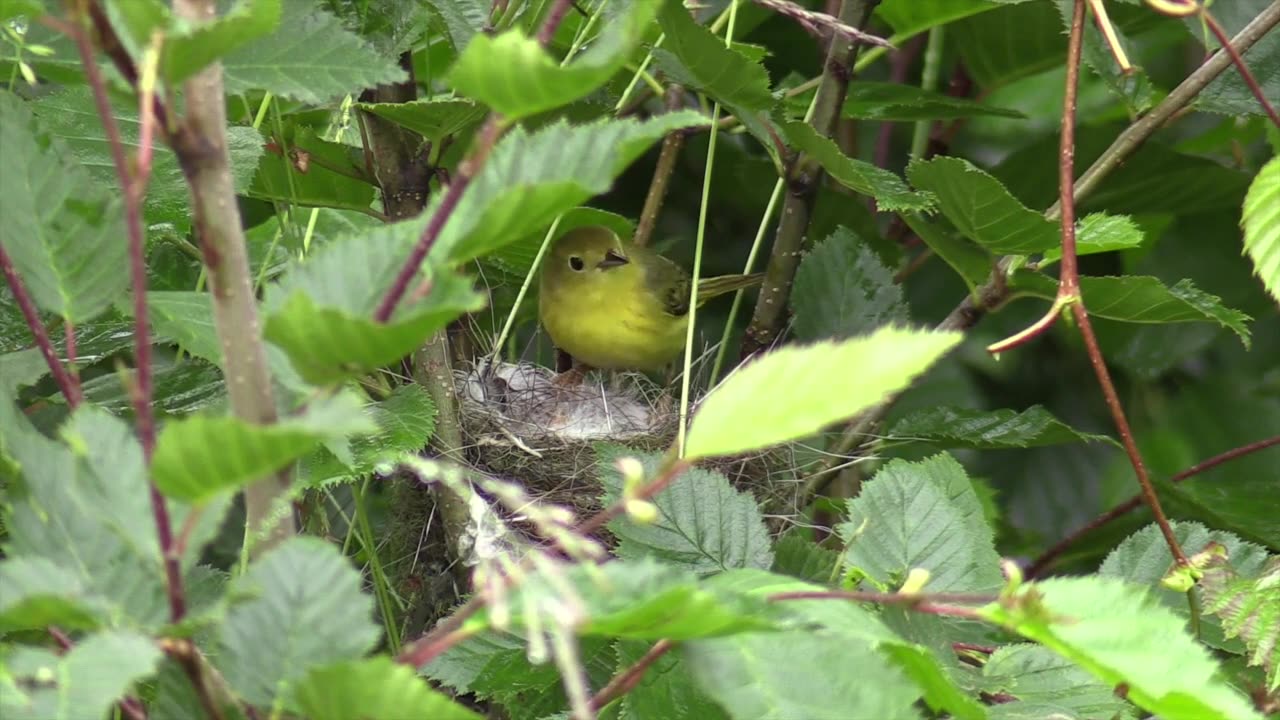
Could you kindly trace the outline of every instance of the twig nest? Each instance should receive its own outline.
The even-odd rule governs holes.
[[[679,397],[640,373],[591,374],[578,384],[558,384],[554,371],[529,363],[500,363],[456,371],[462,430],[469,462],[486,474],[519,482],[532,497],[570,507],[583,515],[599,510],[602,490],[594,447],[596,443],[617,443],[638,451],[664,452],[675,442],[679,418]],[[751,491],[770,512],[788,514],[796,476],[790,447],[699,464],[722,473],[739,489]]]

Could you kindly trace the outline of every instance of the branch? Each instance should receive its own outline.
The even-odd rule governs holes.
[[[1068,535],[1046,551],[1032,563],[1025,572],[1025,577],[1029,579],[1040,575],[1058,558],[1083,537],[1124,515],[1142,506],[1144,502],[1143,494],[1137,494]],[[1169,478],[1171,483],[1179,483],[1234,459],[1280,444],[1280,436],[1276,436],[1232,449],[1201,462]]]
[[[811,11],[794,3],[783,0],[754,0],[755,3],[794,20],[805,30],[820,39],[837,37],[846,41],[894,49],[890,42],[877,36],[869,34],[828,14]]]
[[[621,672],[613,678],[597,693],[590,700],[590,710],[597,712],[618,698],[635,688],[651,665],[676,646],[671,641],[664,639],[657,642],[635,663]]]
[[[79,383],[63,366],[55,351],[46,329],[40,319],[37,308],[14,266],[2,243],[0,243],[0,267],[23,316],[47,365],[70,409],[74,410],[82,403],[83,397]]]
[[[1206,8],[1202,7],[1201,12],[1202,17],[1222,46],[1223,50],[1228,54],[1246,84],[1276,128],[1280,130],[1280,115],[1266,97],[1261,87],[1241,55],[1233,46],[1222,27]],[[1273,2],[1272,9],[1277,7]]]
[[[808,229],[811,212],[824,176],[821,167],[815,167],[802,152],[796,159],[788,178],[788,192],[785,198],[773,248],[752,319],[744,335],[741,356],[744,360],[771,345],[782,332],[790,292]],[[860,43],[841,38],[831,43],[821,81],[816,93],[809,122],[823,137],[830,137],[843,105]],[[842,0],[839,16],[840,23],[861,27],[866,25],[878,0]]]
[[[664,138],[653,176],[633,239],[634,244],[642,246],[647,245],[651,237],[666,196],[670,180],[674,172],[680,151],[683,146],[686,133],[681,130],[674,130]],[[677,85],[672,85],[664,95],[668,111],[674,111],[683,101],[683,89]]]

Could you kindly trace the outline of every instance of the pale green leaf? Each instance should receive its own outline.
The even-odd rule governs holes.
[[[444,138],[459,132],[479,122],[485,115],[484,109],[474,102],[459,98],[444,98],[430,97],[402,103],[359,103],[359,108],[410,130],[433,142],[438,142]]]
[[[912,161],[907,170],[907,177],[915,187],[932,192],[937,197],[939,209],[963,234],[989,251],[1002,254],[1028,254],[1044,252],[1060,243],[1058,226],[1043,215],[1022,205],[998,180],[966,160],[954,157],[937,157],[927,161]]]
[[[1042,720],[1051,717],[1067,720],[1087,720],[1128,715],[1130,708],[1116,694],[1111,686],[1094,678],[1085,670],[1045,648],[1027,643],[1001,646],[982,667],[983,687],[986,692],[1011,696],[1012,700],[993,705],[988,709],[991,720]]]
[[[608,530],[620,540],[615,554],[622,558],[652,557],[702,574],[742,567],[769,568],[773,559],[767,530],[759,507],[750,494],[734,489],[722,474],[698,468],[689,468],[652,500],[658,510],[658,516],[653,522],[639,523],[624,515],[609,523]],[[662,459],[657,453],[640,453],[618,445],[598,444],[595,449],[606,505],[618,501],[622,496],[623,478],[613,463],[622,456],[640,459],[647,477],[654,477]]]
[[[727,720],[727,715],[708,697],[696,687],[683,659],[676,653],[668,652],[654,662],[635,686],[620,700],[618,720],[649,720],[653,718],[697,718],[701,720]],[[622,672],[636,664],[652,646],[650,642],[627,640],[617,642],[617,671]]]
[[[114,703],[132,690],[133,685],[154,674],[162,657],[161,651],[150,637],[122,630],[92,634],[80,641],[61,658],[48,651],[22,647],[6,659],[7,672],[19,682],[12,692],[8,687],[0,695],[3,699],[1,714],[8,720],[76,720],[105,717]]]
[[[39,630],[51,625],[67,630],[90,629],[99,625],[103,609],[101,599],[89,595],[77,575],[42,557],[18,557],[6,559],[0,564],[0,583],[5,589],[0,595],[0,632],[29,629]]]
[[[809,435],[873,406],[899,391],[961,341],[960,334],[905,329],[889,326],[865,336],[842,341],[786,346],[766,353],[735,372],[703,400],[691,424],[685,450],[688,459],[726,455],[760,449]],[[770,408],[769,422],[760,422],[759,408]]]
[[[165,36],[161,64],[162,77],[173,85],[180,83],[208,65],[247,43],[268,35],[283,25],[282,0],[240,0],[236,4],[212,22],[191,26]],[[142,43],[150,40],[149,33],[138,38]],[[314,12],[322,12],[318,7]]]
[[[1100,213],[1092,213],[1083,218],[1077,226],[1076,233],[1077,255],[1081,256],[1106,252],[1133,249],[1139,247],[1145,239],[1141,230],[1128,216],[1117,216]],[[1044,251],[1040,268],[1061,259],[1061,244]]]
[[[231,596],[244,599],[231,605],[219,630],[220,651],[214,661],[234,690],[250,703],[269,707],[291,684],[303,680],[312,668],[358,659],[371,649],[379,633],[373,621],[373,597],[362,592],[360,575],[335,545],[313,537],[294,537],[265,553],[251,565],[248,572],[232,581]]]
[[[947,406],[937,406],[916,411],[897,421],[888,431],[888,435],[897,440],[923,442],[945,447],[964,447],[982,449],[1024,448],[1067,443],[1100,441],[1118,445],[1115,440],[1107,436],[1080,431],[1062,422],[1041,406],[1035,405],[1021,412],[1008,409],[987,411]]]
[[[908,321],[908,311],[900,285],[893,283],[893,273],[883,265],[878,255],[846,228],[840,227],[828,238],[818,243],[803,257],[797,270],[791,298],[794,313],[793,330],[800,340],[841,339],[866,333],[886,324],[899,324]]]
[[[347,465],[326,448],[306,458],[301,464],[300,476],[311,485],[339,479],[359,477],[373,470],[379,463],[391,460],[403,453],[419,451],[426,446],[435,428],[436,409],[429,395],[423,386],[412,383],[396,387],[386,399],[366,406],[365,413],[377,425],[378,431],[371,435],[353,438],[350,443],[351,464]]]
[[[396,663],[388,655],[314,668],[293,689],[302,713],[312,720],[399,720],[403,718],[430,718],[434,720],[480,720],[481,716],[433,689],[407,665]]]
[[[1087,577],[1054,579],[1023,586],[1013,599],[985,606],[980,611],[987,619],[1057,652],[1110,686],[1125,684],[1129,701],[1167,720],[1261,720],[1245,696],[1226,684],[1212,655],[1187,632],[1182,619],[1154,600],[1147,589],[1110,578]]]
[[[1241,223],[1244,230],[1244,248],[1253,263],[1254,271],[1273,298],[1280,301],[1280,157],[1274,157],[1262,168],[1251,184],[1244,205]]]
[[[790,144],[821,164],[830,176],[844,186],[857,192],[874,198],[881,209],[888,211],[924,211],[933,209],[936,200],[930,193],[913,191],[894,173],[871,164],[845,155],[831,139],[822,136],[810,125],[800,122],[788,122],[783,126]]]

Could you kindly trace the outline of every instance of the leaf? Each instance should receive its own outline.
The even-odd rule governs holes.
[[[795,285],[792,295],[795,334],[800,340],[841,339],[863,334],[887,324],[900,324],[908,321],[908,312],[900,286],[894,284],[892,272],[881,263],[878,255],[846,228],[840,227],[831,236],[815,245],[802,259],[796,273]]]
[[[0,21],[6,21],[13,17],[24,16],[31,18],[39,17],[44,14],[44,8],[41,0],[0,0]]]
[[[684,661],[676,653],[668,652],[655,661],[619,703],[619,720],[648,720],[652,718],[698,718],[702,720],[728,720],[722,710],[696,687]],[[639,641],[621,641],[617,643],[618,673],[623,672],[637,663],[651,647],[651,643]]]
[[[1077,256],[1138,248],[1142,243],[1145,237],[1139,227],[1127,216],[1114,216],[1101,213],[1093,213],[1083,218],[1076,230]],[[1043,252],[1043,257],[1039,265],[1041,269],[1061,258],[1061,244]]]
[[[1167,286],[1157,278],[1148,276],[1131,276],[1109,277],[1081,276],[1080,281],[1081,292],[1090,315],[1132,323],[1212,322],[1235,333],[1247,349],[1251,345],[1248,323],[1252,318],[1244,313],[1224,306],[1219,298],[1198,289],[1190,279],[1182,279],[1172,286]],[[1012,276],[1010,284],[1013,289],[1024,294],[1051,300],[1057,295],[1057,282],[1042,274],[1021,269]]]
[[[549,225],[557,215],[609,190],[617,177],[649,147],[675,129],[707,126],[708,119],[692,110],[659,115],[643,122],[632,120],[603,120],[576,126],[561,120],[532,132],[516,127],[500,141],[450,217],[428,258],[445,258],[453,266],[482,256],[524,236],[529,228]],[[412,232],[416,237],[439,208],[444,193],[438,193],[420,218],[400,225],[404,232]]]
[[[479,720],[481,716],[431,688],[408,666],[394,662],[391,657],[383,655],[366,659],[313,668],[294,689],[298,704],[305,715],[313,720],[396,720],[407,717],[431,718],[435,720]]]
[[[391,59],[382,57],[361,38],[344,28],[340,20],[308,0],[283,0],[282,13],[275,32],[242,45],[223,57],[226,93],[233,94],[258,89],[305,103],[321,104],[336,97],[380,84],[402,82],[408,75]]]
[[[596,41],[585,51],[563,67],[536,42],[517,28],[493,37],[482,34],[473,35],[458,59],[447,73],[447,81],[457,92],[475,99],[512,121],[557,108],[585,97],[603,84],[626,63],[629,55],[644,36],[645,30],[657,13],[659,0],[635,0],[622,6],[623,10],[611,13]]]
[[[895,212],[932,210],[936,200],[931,194],[912,191],[896,174],[860,160],[846,156],[832,140],[821,135],[809,124],[798,122],[788,122],[783,126],[790,144],[816,161],[839,183],[859,193],[873,197],[881,209]]]
[[[1238,116],[1247,114],[1260,115],[1265,112],[1252,91],[1237,72],[1226,72],[1216,78],[1196,96],[1196,106],[1201,110]],[[1280,66],[1280,38],[1267,32],[1243,55],[1244,62],[1249,66],[1265,97],[1275,106],[1280,93],[1280,82],[1276,71]],[[1237,0],[1231,3],[1222,3],[1211,8],[1213,16],[1223,28],[1228,37],[1233,37],[1268,8],[1267,0]],[[1206,51],[1218,51],[1219,45],[1213,33],[1194,14],[1182,20],[1192,35],[1206,45]]]
[[[166,35],[161,62],[161,76],[172,85],[179,84],[213,62],[250,42],[269,35],[279,27],[283,27],[281,0],[241,0],[214,21],[180,28],[179,31]],[[150,29],[146,35],[135,35],[137,41],[149,42]]]
[[[483,31],[488,24],[491,7],[485,0],[426,0],[426,5],[430,6],[441,19],[456,51],[461,52],[469,43],[473,36]]]
[[[285,202],[305,207],[332,208],[370,214],[377,190],[370,179],[365,178],[364,166],[354,164],[353,149],[348,146],[319,139],[313,129],[303,126],[294,128],[286,143],[289,152],[288,157],[275,147],[272,152],[264,154],[250,185],[244,191],[249,197]],[[304,173],[294,157],[303,152],[310,158]]]
[[[45,558],[37,557],[8,558],[0,564],[0,582],[6,590],[0,597],[0,632],[28,629],[42,629],[52,624],[66,630],[91,629],[99,626],[104,615],[103,600],[88,594],[76,575]]]
[[[1079,431],[1060,421],[1039,404],[1020,412],[1009,409],[987,411],[945,406],[918,410],[901,419],[889,430],[888,435],[896,439],[917,442],[925,442],[944,447],[963,447],[979,449],[1025,448],[1067,443],[1103,441],[1119,446],[1117,442],[1108,436]]]
[[[1280,688],[1280,598],[1280,558],[1271,557],[1257,577],[1242,577],[1222,555],[1213,555],[1206,567],[1200,584],[1205,596],[1205,611],[1221,617],[1227,637],[1241,637],[1249,649],[1248,664],[1266,668],[1268,690],[1272,692]]]
[[[1251,184],[1244,203],[1241,224],[1244,230],[1244,247],[1254,266],[1254,271],[1273,298],[1280,300],[1280,157],[1274,157],[1262,168]]]
[[[379,464],[407,452],[417,452],[426,446],[435,428],[436,408],[425,388],[417,383],[397,386],[386,399],[366,406],[366,415],[377,425],[378,431],[371,435],[352,438],[350,445],[352,464],[347,466],[328,450],[321,450],[302,463],[301,475],[311,485],[337,479],[361,476],[371,471]]]
[[[841,561],[839,553],[819,545],[804,536],[803,532],[798,528],[781,536],[774,546],[774,562],[771,568],[773,572],[816,583],[828,583],[835,575],[835,570]]]
[[[1027,642],[999,647],[982,668],[984,692],[1004,694],[1014,699],[989,706],[988,711],[992,720],[1042,720],[1048,717],[1060,717],[1064,720],[1087,720],[1091,718],[1125,717],[1128,705],[1117,697],[1112,687],[1094,678],[1087,671],[1047,649]]]
[[[50,372],[49,367],[38,348],[34,347],[0,355],[0,389],[11,391],[33,385]]]
[[[885,588],[898,588],[911,569],[922,568],[931,574],[923,592],[994,592],[1003,585],[999,556],[995,550],[992,530],[984,518],[982,506],[962,466],[944,452],[917,463],[896,459],[886,464],[862,489],[858,497],[848,501],[848,519],[836,528],[848,546],[843,558],[846,569],[855,570]]]
[[[956,20],[993,9],[998,6],[992,0],[884,0],[876,10],[876,15],[894,29],[896,36],[902,38],[909,37],[936,26],[950,23]]]
[[[1243,720],[1261,717],[1244,697],[1220,679],[1219,668],[1206,649],[1185,632],[1183,621],[1157,602],[1145,589],[1114,579],[1089,577],[1053,579],[1026,585],[1011,599],[986,606],[978,611],[988,619],[1041,644],[1083,668],[1109,686],[1125,685],[1129,701],[1168,720]]]
[[[928,120],[946,120],[985,116],[1026,119],[1026,115],[1019,111],[990,105],[974,99],[953,96],[909,85],[883,82],[860,81],[850,85],[841,111],[842,115],[849,118],[895,122],[914,122]],[[814,93],[805,93],[787,99],[788,107],[797,115],[803,115]]]
[[[106,716],[112,705],[130,691],[133,685],[155,673],[162,655],[152,639],[140,634],[123,631],[109,631],[91,635],[80,641],[61,658],[48,651],[20,647],[6,659],[8,674],[18,681],[3,692],[3,715],[8,720],[76,720]]]
[[[986,720],[987,714],[984,706],[962,691],[947,673],[941,661],[931,649],[920,645],[900,643],[885,645],[881,650],[889,657],[893,664],[923,691],[923,698],[929,707],[939,712],[948,712],[951,716],[960,720]]]
[[[952,230],[926,220],[922,216],[911,213],[904,213],[899,216],[926,244],[932,250],[959,274],[972,293],[976,292],[979,285],[985,282],[996,265],[994,257],[979,246]]]
[[[908,167],[906,175],[915,187],[932,192],[937,197],[940,210],[963,234],[991,252],[1002,254],[1028,254],[1044,252],[1059,244],[1059,227],[1038,212],[1028,209],[1012,196],[998,180],[966,160],[953,157],[937,157],[927,161],[913,161]]]
[[[156,334],[177,341],[191,355],[203,358],[219,366],[223,363],[222,351],[214,323],[211,299],[207,293],[183,291],[148,291],[147,302],[150,319]]]
[[[650,523],[640,523],[623,515],[608,524],[608,530],[620,540],[615,555],[625,559],[653,558],[702,574],[743,567],[769,568],[773,559],[768,533],[759,507],[751,495],[734,489],[722,474],[691,467],[682,473],[661,493],[652,499],[658,510],[658,518]],[[622,497],[624,480],[614,463],[618,458],[631,457],[641,461],[647,478],[654,477],[663,460],[657,453],[639,453],[620,445],[598,444],[596,448],[597,466],[604,491],[603,504],[612,504]]]
[[[702,401],[689,431],[685,451],[686,460],[734,454],[764,448],[811,434],[873,406],[902,389],[960,341],[960,334],[884,327],[871,334],[842,341],[786,346],[769,352],[736,371]],[[761,422],[757,414],[760,408],[769,408],[772,415],[768,422]]]
[[[279,281],[268,286],[264,303],[264,337],[287,352],[295,370],[309,383],[326,384],[382,367],[406,356],[436,330],[464,313],[482,308],[485,299],[472,287],[471,281],[455,273],[429,266],[411,281],[407,295],[386,323],[374,322],[373,314],[409,255],[416,238],[406,233],[403,222],[334,241],[288,271]]]
[[[912,706],[921,694],[897,669],[890,666],[879,653],[840,634],[793,630],[780,632],[743,634],[725,638],[692,641],[681,646],[678,653],[699,687],[724,708],[734,720],[801,718],[808,720],[845,720],[862,717],[889,720],[918,717]]]
[[[245,574],[232,581],[231,596],[247,598],[231,606],[219,631],[220,652],[213,659],[232,688],[251,704],[270,707],[289,685],[305,679],[310,669],[361,658],[374,644],[380,631],[373,621],[373,597],[362,592],[360,575],[334,545],[313,537],[297,536],[264,553]]]
[[[10,92],[0,93],[0,147],[4,148],[5,161],[0,167],[0,217],[5,218],[5,229],[0,241],[27,289],[40,308],[80,324],[101,314],[128,287],[128,273],[118,271],[127,265],[121,200],[94,183],[88,171],[72,157],[65,143],[40,128],[27,105]]]
[[[485,115],[484,108],[467,99],[430,97],[402,103],[358,103],[357,107],[410,130],[433,142],[438,142],[448,136],[458,133],[482,120]]]

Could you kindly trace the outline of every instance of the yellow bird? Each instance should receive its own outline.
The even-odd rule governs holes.
[[[582,364],[600,369],[653,371],[659,370],[683,351],[688,326],[690,275],[674,262],[645,247],[637,246],[602,225],[575,228],[556,240],[544,261],[540,279],[539,319],[556,345]],[[726,275],[699,280],[698,306],[715,296],[760,283],[763,273],[748,275]]]

